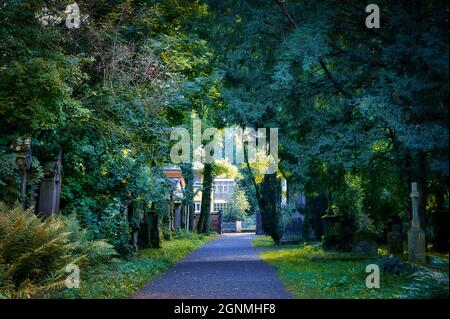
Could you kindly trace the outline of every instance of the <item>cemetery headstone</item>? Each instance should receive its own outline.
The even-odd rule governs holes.
[[[351,213],[345,213],[342,215],[326,215],[322,217],[324,232],[323,240],[322,244],[324,251],[337,251],[348,252],[352,250],[352,244],[355,226],[354,221],[351,217]]]
[[[368,230],[366,213],[364,209],[362,209],[361,214],[360,230],[355,233],[353,240],[352,248],[352,252],[356,254],[362,254],[375,255],[377,252],[377,247],[376,236]]]
[[[411,185],[412,190],[411,194],[412,202],[412,223],[411,227],[408,232],[408,257],[409,261],[416,262],[425,262],[425,235],[424,231],[420,228],[419,211],[419,205],[418,200],[420,195],[418,191],[416,182],[412,182]]]
[[[300,242],[302,238],[303,224],[303,217],[297,209],[292,215],[290,219],[284,228],[282,237],[280,241],[281,244],[295,243],[299,243]]]
[[[312,241],[316,241],[320,240],[324,232],[323,227],[323,221],[321,217],[325,215],[328,205],[328,198],[322,194],[316,197],[310,198],[306,201],[305,214],[303,237],[305,240]]]
[[[13,145],[16,155],[15,159],[20,179],[21,197],[21,203],[23,208],[25,209],[28,207],[27,198],[27,191],[29,175],[31,164],[31,139],[29,138],[21,139],[23,138],[18,138],[14,146]]]
[[[403,253],[403,243],[402,236],[400,230],[400,226],[396,224],[392,226],[392,230],[387,234],[387,243],[389,252],[395,255],[402,255]]]
[[[174,210],[174,226],[175,230],[180,230],[181,226],[181,205],[177,205]]]
[[[43,165],[44,176],[40,184],[39,201],[38,214],[44,216],[48,216],[52,214],[58,214],[59,210],[61,185],[61,150],[59,150],[56,156],[53,158],[43,162],[42,167]]]
[[[144,219],[143,223],[140,228],[139,233],[139,246],[143,248],[146,247],[161,248],[161,241],[162,237],[160,217],[158,211],[151,209],[153,210],[146,211],[144,215]]]
[[[352,252],[356,254],[372,255],[376,255],[378,246],[377,244],[375,235],[371,233],[366,230],[362,230],[355,233],[353,242],[352,247]]]

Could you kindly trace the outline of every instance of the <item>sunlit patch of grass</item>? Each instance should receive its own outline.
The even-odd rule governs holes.
[[[165,271],[171,266],[184,257],[188,255],[196,249],[211,240],[217,237],[213,235],[208,236],[192,234],[188,236],[180,236],[190,238],[176,238],[170,241],[165,241],[162,248],[154,248],[144,249],[127,261],[123,260],[116,260],[110,263],[101,265],[92,269],[86,270],[80,269],[80,289],[65,289],[52,297],[57,298],[128,298],[161,273]]]
[[[272,238],[270,236],[262,235],[255,235],[252,241],[252,246],[256,248],[290,248],[303,247],[304,245],[303,243],[297,244],[292,244],[276,245]]]
[[[269,248],[276,247],[275,243],[270,236],[260,235],[255,235],[252,241],[252,246],[258,248]]]
[[[299,248],[262,251],[262,259],[274,266],[278,271],[280,277],[290,291],[298,298],[398,298],[402,293],[402,288],[412,280],[405,275],[396,275],[385,273],[380,274],[380,289],[368,289],[365,284],[366,277],[369,275],[366,271],[367,264],[377,263],[377,258],[366,258],[348,253],[332,253],[324,252],[317,246],[306,246]]]
[[[377,254],[380,255],[388,255],[389,253],[388,248],[385,246],[381,246],[383,247],[379,247],[377,250]]]

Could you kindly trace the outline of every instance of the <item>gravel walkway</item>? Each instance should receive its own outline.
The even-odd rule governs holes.
[[[195,298],[214,299],[222,298],[227,299],[260,299],[265,298],[269,299],[292,298],[276,275],[275,269],[260,259],[259,254],[260,249],[251,247],[253,234],[226,234],[201,247],[189,256],[179,262],[165,273],[147,285],[133,296],[133,298],[153,298],[160,299],[164,298],[179,299]]]

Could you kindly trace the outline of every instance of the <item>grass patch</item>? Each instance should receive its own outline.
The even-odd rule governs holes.
[[[258,248],[272,248],[277,246],[275,244],[271,237],[262,235],[255,235],[252,241],[252,246]]]
[[[213,235],[180,234],[170,241],[163,242],[163,247],[159,249],[154,248],[144,249],[129,259],[131,260],[115,260],[110,263],[86,270],[80,269],[80,289],[65,289],[51,297],[56,298],[128,298],[157,276],[202,245],[217,237]]]
[[[414,279],[407,275],[397,275],[380,272],[380,289],[368,289],[364,283],[368,274],[365,270],[368,264],[377,264],[377,258],[356,256],[350,253],[331,253],[325,252],[317,245],[311,246],[305,245],[300,247],[286,249],[282,247],[278,250],[269,250],[261,252],[262,259],[275,267],[281,279],[292,294],[297,298],[328,299],[343,298],[347,299],[404,298],[408,295],[407,287],[413,283]],[[262,244],[267,246],[268,239],[259,238],[254,246]]]
[[[270,236],[262,235],[255,235],[252,241],[252,247],[259,248],[294,248],[303,247],[305,243],[294,244],[290,244],[276,245],[272,238]]]

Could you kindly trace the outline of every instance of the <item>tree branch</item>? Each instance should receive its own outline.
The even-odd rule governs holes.
[[[326,66],[322,58],[319,58],[319,63],[326,75],[338,92],[339,92],[347,98],[351,97],[345,92],[341,86],[332,75],[331,73]],[[284,1],[280,0],[274,0],[275,2],[280,8],[285,17],[286,17],[294,29],[295,29],[299,26],[297,24],[290,15],[286,8],[284,4]]]

